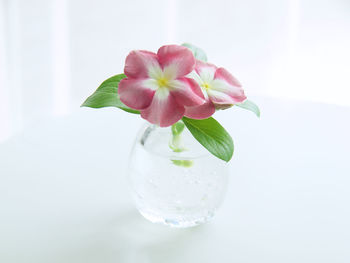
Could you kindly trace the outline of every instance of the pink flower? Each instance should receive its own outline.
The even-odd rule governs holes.
[[[214,113],[216,109],[225,109],[235,104],[243,102],[246,98],[246,97],[239,81],[234,77],[224,68],[217,68],[215,65],[197,60],[196,63],[195,70],[188,75],[190,77],[196,80],[196,81],[200,86],[206,101],[204,104],[198,106],[186,107],[185,116],[195,119],[202,119],[210,117]]]
[[[184,115],[185,111],[185,107],[199,106],[205,102],[201,89],[194,79],[185,76],[194,70],[195,64],[195,59],[191,51],[186,47],[175,45],[168,45],[160,47],[156,55],[152,52],[140,50],[130,52],[126,59],[124,72],[127,77],[119,83],[118,93],[122,102],[129,107],[140,111],[142,117],[152,123],[164,127],[172,125],[181,119]]]

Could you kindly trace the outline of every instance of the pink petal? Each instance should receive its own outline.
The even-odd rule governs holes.
[[[152,52],[141,50],[134,50],[136,51],[131,51],[127,57],[125,63],[124,72],[127,77],[136,78],[145,78],[149,77],[149,71],[154,67],[160,67],[158,61],[157,54],[156,54]]]
[[[223,68],[218,68],[215,73],[214,79],[221,79],[225,81],[231,85],[234,86],[240,87],[242,86],[238,80],[230,73],[225,69]]]
[[[224,81],[219,79],[215,79],[211,84],[211,88],[207,90],[207,92],[211,100],[215,103],[223,102],[227,101],[228,102],[232,102],[232,104],[239,103],[243,102],[246,98],[246,97],[242,88],[241,87],[233,86]]]
[[[210,100],[215,104],[234,104],[235,102],[233,98],[229,95],[223,92],[218,91],[213,89],[208,89],[210,90],[207,90],[208,95]]]
[[[246,98],[244,91],[237,79],[232,76],[228,71],[223,68],[219,68],[215,73],[215,78],[212,82],[211,85],[211,89],[212,95],[214,98],[212,99],[214,103],[219,103],[224,104],[225,100],[227,101],[231,101],[233,105],[234,104],[243,102]],[[225,99],[224,95],[219,93],[223,93],[231,97],[232,100],[228,99]],[[209,91],[208,94],[210,93]]]
[[[218,91],[213,89],[210,89],[206,92],[208,92],[209,98],[213,103],[214,104],[216,109],[225,109],[230,107],[238,103],[242,102],[246,99],[245,95],[244,97],[239,97],[239,100],[237,97],[233,97],[226,93]]]
[[[178,79],[171,82],[171,89],[170,93],[174,96],[178,104],[186,106],[197,106],[203,104],[205,101],[203,94],[201,90],[201,89],[196,81],[192,79],[184,77]]]
[[[141,117],[147,120],[153,124],[159,125],[161,127],[165,127],[170,126],[180,120],[184,115],[185,108],[177,103],[175,98],[169,92],[166,97],[157,90],[157,91],[153,98],[151,105],[147,108],[141,111]]]
[[[147,82],[147,80],[137,79],[125,78],[119,83],[118,92],[121,101],[127,106],[133,109],[139,110],[147,108],[151,104],[155,91]]]
[[[213,103],[209,100],[203,104],[199,106],[189,107],[185,107],[185,116],[194,119],[204,119],[208,118],[214,114],[215,112],[215,107]]]
[[[206,78],[202,80],[207,81],[214,79],[215,73],[217,69],[217,68],[214,64],[208,63],[198,60],[196,60],[196,63],[195,70],[203,79],[203,77]]]
[[[194,68],[195,64],[195,59],[191,51],[187,48],[183,46],[175,45],[168,45],[160,47],[157,54],[159,62],[163,69],[170,68],[175,71],[175,77],[182,77],[186,75],[191,72]]]

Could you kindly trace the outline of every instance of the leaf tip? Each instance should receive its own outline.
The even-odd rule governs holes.
[[[261,116],[259,108],[256,114],[256,115],[259,119]]]

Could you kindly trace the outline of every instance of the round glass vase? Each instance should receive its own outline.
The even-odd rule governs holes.
[[[142,215],[151,222],[164,224],[175,227],[191,227],[205,222],[211,219],[223,200],[227,189],[229,171],[227,163],[215,157],[196,141],[192,135],[186,128],[177,136],[173,135],[171,127],[161,128],[154,125],[144,125],[138,134],[131,153],[129,163],[129,177],[132,194],[137,208]]]

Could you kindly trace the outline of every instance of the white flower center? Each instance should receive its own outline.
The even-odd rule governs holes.
[[[173,82],[175,81],[176,77],[176,68],[174,65],[170,65],[162,69],[158,66],[152,67],[149,68],[149,76],[152,80],[156,87],[156,89],[164,89],[164,88],[169,90],[173,88]]]

